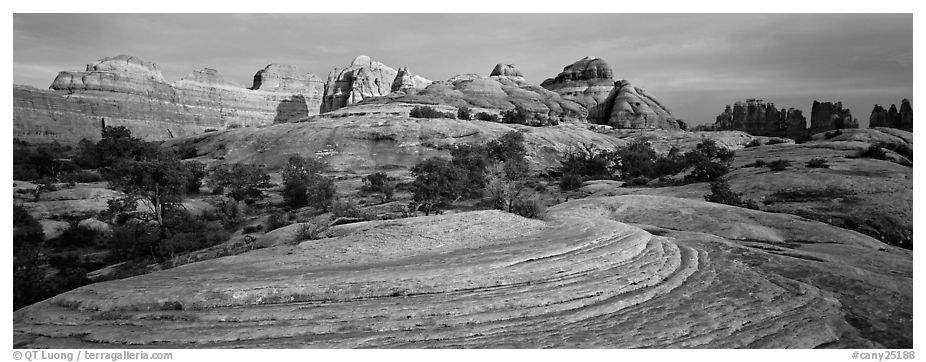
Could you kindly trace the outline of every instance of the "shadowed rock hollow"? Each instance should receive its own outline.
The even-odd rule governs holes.
[[[699,201],[653,196],[625,196],[572,201],[552,208],[549,221],[536,221],[493,210],[336,226],[336,237],[253,251],[127,279],[89,285],[14,312],[14,347],[19,348],[68,347],[72,348],[149,347],[349,348],[354,347],[417,348],[486,347],[611,348],[677,347],[724,348],[912,348],[912,256],[909,251],[890,247],[857,233],[789,215],[766,213]]]

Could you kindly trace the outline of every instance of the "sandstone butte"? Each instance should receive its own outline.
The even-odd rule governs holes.
[[[912,348],[912,252],[885,245],[864,235],[787,214],[770,213],[674,197],[640,195],[590,198],[553,206],[548,221],[527,219],[497,211],[483,211],[336,226],[336,236],[289,246],[275,246],[131,278],[85,286],[13,312],[14,348],[239,347],[256,348],[542,348]]]
[[[588,122],[609,125],[616,128],[637,129],[686,129],[685,124],[671,115],[670,111],[657,99],[643,89],[632,85],[628,80],[613,81],[613,70],[603,59],[592,57],[585,57],[566,67],[556,77],[547,79],[541,83],[542,87],[556,92],[566,99],[576,101],[588,109]]]

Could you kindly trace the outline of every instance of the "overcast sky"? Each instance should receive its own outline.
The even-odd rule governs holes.
[[[874,103],[888,105],[913,96],[913,16],[909,14],[593,14],[322,14],[278,15],[224,14],[220,15],[176,14],[14,14],[14,82],[47,89],[59,70],[79,70],[101,57],[127,54],[158,63],[168,81],[175,81],[195,69],[216,68],[227,79],[249,87],[254,73],[270,63],[287,63],[324,78],[333,67],[346,67],[354,57],[363,53],[394,68],[403,66],[429,79],[440,80],[464,73],[488,74],[496,63],[514,63],[533,84],[554,76],[565,66],[587,55],[605,59],[613,67],[615,79],[626,79],[659,98],[675,115],[691,124],[711,123],[725,105],[749,98],[762,98],[780,107],[802,108],[808,119],[813,100],[842,101],[865,126]]]

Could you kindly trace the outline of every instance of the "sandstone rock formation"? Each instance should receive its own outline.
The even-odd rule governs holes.
[[[372,60],[369,56],[362,55],[355,58],[349,66],[342,70],[335,68],[329,73],[328,78],[324,86],[324,101],[322,105],[322,112],[328,112],[357,103],[367,98],[387,95],[395,90],[402,90],[404,84],[405,89],[415,88],[419,89],[429,85],[431,81],[419,76],[410,75],[406,67],[398,85],[394,84],[400,72],[380,62]]]
[[[84,72],[62,71],[54,80],[49,91],[14,85],[14,106],[13,119],[14,137],[28,141],[55,141],[74,143],[84,138],[95,140],[100,138],[100,130],[104,125],[127,126],[135,135],[148,140],[161,140],[202,133],[207,129],[223,129],[232,125],[243,126],[255,126],[264,125],[290,117],[318,114],[322,98],[322,85],[320,79],[312,75],[299,74],[290,66],[271,65],[255,74],[255,84],[249,89],[225,81],[217,70],[207,68],[195,71],[175,83],[167,83],[157,65],[134,57],[122,55],[103,59],[87,66]]]
[[[795,139],[805,136],[807,132],[806,119],[803,115],[801,110],[792,108],[778,110],[773,102],[766,102],[761,99],[749,99],[745,102],[739,101],[732,106],[727,105],[722,113],[718,115],[712,129],[717,131],[726,130],[740,130],[756,136],[782,137]]]
[[[863,235],[791,215],[750,210],[696,200],[651,196],[622,196],[571,201],[551,208],[549,221],[530,220],[494,210],[353,224],[336,227],[336,237],[253,251],[126,279],[92,284],[18,310],[13,315],[13,348],[199,347],[314,348],[597,348],[913,348],[913,253],[888,246]]]
[[[679,129],[680,125],[666,108],[655,98],[642,89],[631,85],[627,80],[614,81],[612,68],[602,59],[591,57],[586,57],[566,67],[556,77],[548,79],[541,83],[542,87],[556,92],[564,98],[578,102],[588,109],[588,122],[599,124],[607,124],[617,128],[660,129]]]
[[[410,118],[407,111],[414,105],[405,103],[375,104],[363,103],[322,115],[308,122],[279,124],[257,129],[237,129],[168,141],[164,147],[178,147],[182,142],[194,146],[203,160],[222,159],[215,162],[262,164],[270,166],[284,165],[288,154],[298,154],[307,157],[323,156],[327,159],[333,171],[339,173],[366,174],[377,171],[407,169],[423,159],[434,156],[449,157],[449,148],[458,143],[482,143],[497,138],[510,131],[516,130],[523,133],[529,157],[537,169],[558,166],[561,155],[581,143],[597,145],[606,148],[614,148],[627,144],[621,140],[591,131],[584,127],[569,125],[534,127],[473,120],[469,121],[444,118],[430,119]],[[450,112],[452,108],[448,107],[440,111]]]
[[[849,109],[843,109],[842,103],[838,101],[834,103],[828,102],[819,102],[815,100],[812,107],[811,116],[811,133],[817,133],[837,129],[854,128],[858,128],[858,123],[857,119],[853,118]]]
[[[892,104],[889,110],[885,111],[883,107],[876,104],[869,119],[869,127],[887,127],[900,129],[913,132],[913,116],[912,107],[908,99],[903,99],[901,103],[900,111],[898,112],[896,105]]]
[[[577,103],[563,98],[558,94],[531,83],[526,82],[523,77],[509,74],[520,74],[516,69],[501,67],[507,70],[507,75],[495,75],[487,77],[471,74],[457,75],[445,81],[433,82],[423,89],[412,92],[399,93],[380,97],[370,97],[363,100],[360,104],[413,104],[444,105],[454,107],[470,107],[474,112],[485,112],[495,114],[518,107],[526,109],[537,121],[577,122],[584,123],[587,115],[586,109]],[[452,114],[456,109],[451,109]]]
[[[520,70],[516,68],[514,64],[504,64],[500,63],[495,66],[489,76],[519,77],[523,78],[524,76]]]

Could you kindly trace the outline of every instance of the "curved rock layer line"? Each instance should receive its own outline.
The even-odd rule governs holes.
[[[912,347],[912,258],[908,252],[896,250],[877,251],[878,242],[860,235],[788,215],[770,214],[696,201],[650,196],[627,196],[574,201],[551,208],[551,221],[543,222],[492,211],[354,224],[340,230],[345,236],[305,242],[296,247],[278,247],[197,263],[134,278],[90,285],[14,312],[14,344],[17,348],[142,346],[285,348],[302,347],[325,348],[526,348],[679,348],[799,348],[828,347],[877,348]]]

